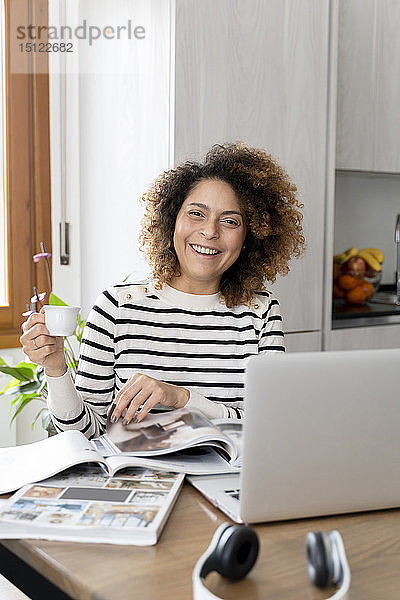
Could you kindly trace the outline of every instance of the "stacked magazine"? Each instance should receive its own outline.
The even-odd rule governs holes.
[[[140,467],[199,475],[236,472],[240,471],[242,424],[240,420],[229,419],[211,422],[199,413],[183,409],[159,413],[149,414],[143,422],[124,426],[121,421],[107,427],[107,433],[97,439],[89,441],[79,430],[69,430],[33,444],[0,449],[0,494],[15,490],[28,483],[33,483],[52,476],[73,465],[95,463],[103,466],[109,476],[113,476],[123,469],[129,467]]]
[[[0,538],[34,538],[76,541],[147,545],[155,543],[179,493],[185,473],[199,475],[239,472],[241,463],[242,422],[231,419],[210,422],[202,414],[184,409],[149,414],[143,422],[123,426],[122,419],[115,424],[107,423],[107,433],[96,439],[88,440],[79,430],[69,430],[33,444],[0,449],[0,494],[20,490],[0,507]]]
[[[131,469],[127,472],[122,472],[119,477],[111,478],[99,467],[82,465],[64,472],[62,475],[38,483],[24,486],[4,504],[0,506],[0,538],[24,538],[69,541],[140,545],[150,545],[155,544],[179,493],[184,478],[183,474],[142,469]]]

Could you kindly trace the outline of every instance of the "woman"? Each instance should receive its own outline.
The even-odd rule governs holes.
[[[143,198],[147,205],[141,236],[142,248],[148,253],[153,277],[146,282],[113,286],[100,295],[89,315],[83,337],[78,371],[74,386],[65,361],[62,338],[50,337],[44,323],[44,315],[35,313],[26,321],[21,341],[24,351],[32,361],[45,367],[49,393],[48,405],[57,430],[80,429],[89,439],[104,432],[108,410],[114,423],[122,414],[125,425],[135,420],[139,423],[156,404],[174,408],[197,409],[209,418],[242,417],[243,411],[245,365],[249,356],[262,353],[272,355],[284,352],[282,324],[278,301],[264,287],[266,281],[274,282],[278,273],[287,274],[289,258],[301,255],[304,245],[296,188],[273,159],[263,151],[246,147],[242,144],[215,145],[206,156],[203,163],[187,162],[161,175]]]

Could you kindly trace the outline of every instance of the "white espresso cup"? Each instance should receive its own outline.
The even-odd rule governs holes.
[[[51,336],[68,336],[72,335],[76,328],[80,307],[76,307],[53,305],[44,305],[45,319],[45,324]]]

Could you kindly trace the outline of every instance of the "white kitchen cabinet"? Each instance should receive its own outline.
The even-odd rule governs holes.
[[[400,2],[396,0],[340,0],[339,7],[338,76],[337,123],[337,156],[336,165],[338,169],[343,169],[385,172],[400,172],[400,120],[399,113],[400,91]]]
[[[311,332],[289,333],[285,335],[285,344],[287,352],[296,352],[321,351],[321,331],[314,331],[316,332]]]
[[[367,349],[400,348],[400,324],[389,324],[391,325],[348,328],[332,330],[326,337],[324,348],[326,350],[344,350]]]
[[[280,301],[287,332],[321,331],[325,195],[327,171],[327,134],[329,80],[329,40],[331,3],[327,0],[201,0],[176,0],[175,39],[175,86],[173,155],[175,164],[187,157],[196,158],[215,143],[242,140],[247,144],[267,149],[287,171],[298,187],[300,199],[304,204],[304,223],[307,251],[305,257],[292,263],[290,274],[271,287]]]

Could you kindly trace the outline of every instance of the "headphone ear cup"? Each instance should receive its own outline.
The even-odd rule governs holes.
[[[319,587],[326,587],[330,579],[328,550],[329,546],[324,538],[323,532],[309,532],[306,537],[307,568],[310,579],[313,584]]]
[[[232,581],[244,578],[249,572],[254,565],[258,557],[259,545],[258,537],[256,533],[252,528],[245,526],[232,526],[225,530],[213,554],[214,569],[224,577]]]

